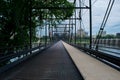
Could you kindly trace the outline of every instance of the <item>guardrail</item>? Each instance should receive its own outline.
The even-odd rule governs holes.
[[[120,71],[120,58],[115,56],[114,56],[101,52],[90,49],[82,47],[79,46],[74,44],[69,44],[76,47],[77,47],[77,48],[82,50],[95,58],[98,59],[103,62],[107,64]]]
[[[21,62],[24,61],[27,59],[48,48],[48,47],[50,47],[50,45],[47,46],[45,47],[44,45],[41,45],[41,46],[35,47],[36,48],[28,49],[28,50],[25,50],[17,53],[9,54],[9,55],[2,56],[0,57],[0,64],[4,64],[4,65],[0,66],[0,75],[3,72],[13,67]],[[14,59],[13,61],[10,60]],[[16,58],[18,58],[16,59]],[[5,64],[4,63],[5,63]]]

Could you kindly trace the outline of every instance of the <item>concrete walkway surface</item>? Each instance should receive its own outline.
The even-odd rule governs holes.
[[[80,72],[81,72],[82,75],[85,80],[120,80],[120,72],[109,66],[90,56],[83,52],[68,44],[64,42],[61,43],[63,43],[65,47],[72,59],[75,64]]]

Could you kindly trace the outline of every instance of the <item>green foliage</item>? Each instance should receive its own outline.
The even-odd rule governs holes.
[[[116,36],[111,34],[107,34],[107,35],[100,38],[107,39],[112,39],[116,38]]]
[[[72,16],[74,8],[73,10],[73,8],[69,9],[51,9],[53,8],[49,9],[40,9],[41,7],[45,8],[43,7],[74,7],[73,3],[71,3],[66,0],[45,0],[47,1],[40,0],[36,0],[33,5],[34,10],[33,14],[37,15],[35,14],[37,14],[39,18],[39,20],[43,20],[45,18],[49,18],[47,19],[49,23],[50,21],[54,24],[57,22],[61,21],[59,20],[64,20],[70,17],[71,16]],[[51,21],[51,18],[56,18],[55,20],[53,19]],[[38,9],[39,7],[39,11]]]
[[[1,49],[2,51],[5,47],[5,51],[9,50],[10,47],[10,50],[14,50],[14,47],[19,46],[23,46],[23,45],[28,43],[28,37],[29,39],[28,32],[28,24],[24,22],[26,22],[29,20],[26,20],[28,16],[27,17],[28,13],[28,10],[29,8],[24,7],[26,2],[23,0],[12,0],[8,1],[10,0],[4,1],[6,0],[1,0],[0,2],[3,2],[0,5],[3,8],[0,8],[0,43],[1,41],[0,46],[0,48],[3,48]]]
[[[0,0],[0,7],[1,5],[0,12],[0,53],[3,53],[7,51],[5,50],[10,51],[16,49],[15,47],[20,46],[22,48],[26,45],[30,44],[29,43],[29,39],[30,35],[29,33],[30,19],[30,9],[32,12],[31,18],[32,20],[31,24],[32,26],[32,40],[33,42],[38,40],[38,38],[36,38],[36,28],[39,24],[40,25],[44,24],[44,22],[48,22],[53,24],[57,24],[56,23],[66,19],[72,16],[74,8],[68,9],[40,9],[40,7],[47,7],[45,6],[52,7],[73,7],[74,5],[66,0],[32,0],[32,4],[30,6],[30,0]],[[46,20],[44,20],[44,18],[49,18]],[[58,18],[56,19],[49,19],[51,18]]]

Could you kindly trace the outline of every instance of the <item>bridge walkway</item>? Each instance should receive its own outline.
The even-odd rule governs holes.
[[[47,50],[28,60],[23,63],[22,63],[16,67],[15,67],[6,73],[0,75],[0,80],[119,80],[120,78],[120,72],[113,68],[98,60],[81,51],[74,47],[64,42],[60,41],[51,47],[47,49]]]
[[[94,58],[83,52],[72,46],[71,46],[68,44],[64,42],[63,43],[65,47],[72,59],[75,64],[80,72],[81,72],[82,77],[83,75],[84,80],[120,80],[120,72],[104,63],[100,61],[95,58]]]
[[[72,60],[66,51],[62,43],[62,41],[60,41],[54,45],[36,56],[34,56],[34,57],[15,67],[9,71],[4,73],[0,76],[0,80],[82,80],[82,78],[78,70],[74,64]]]

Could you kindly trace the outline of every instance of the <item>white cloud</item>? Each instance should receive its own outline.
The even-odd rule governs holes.
[[[98,31],[102,22],[104,16],[108,5],[109,0],[98,0],[92,7],[92,12],[93,26],[93,34],[99,33],[98,32]],[[113,34],[120,32],[120,0],[116,0],[113,7],[108,20],[106,26],[105,25],[105,30],[109,33],[115,33]],[[86,19],[83,20],[86,25],[86,28],[88,32],[89,30],[89,17],[88,19],[89,15],[89,10],[84,17]]]
[[[95,2],[92,6],[92,16],[93,22],[92,20],[93,34],[99,33],[98,32],[100,27],[104,16],[109,2],[111,0],[97,0],[96,3]],[[115,2],[109,17],[106,25],[104,30],[108,32],[107,33],[113,34],[114,32],[114,34],[120,32],[120,0],[115,0]],[[89,32],[89,10],[83,10],[83,14],[84,16],[82,18],[84,24],[85,30]],[[89,0],[82,0],[85,1],[85,5],[89,6]],[[77,28],[78,30],[80,26],[79,26],[80,24],[78,20],[77,23]],[[79,4],[79,0],[75,0],[77,1],[77,7]],[[94,1],[96,0],[92,0],[92,4]],[[78,17],[78,12],[80,11],[77,11],[77,15]],[[68,0],[71,1],[75,1],[73,0]]]

